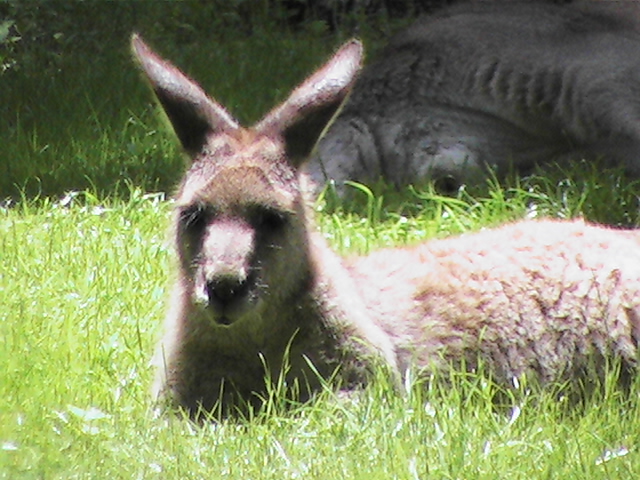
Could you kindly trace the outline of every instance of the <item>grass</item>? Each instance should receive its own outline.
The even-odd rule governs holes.
[[[285,409],[278,391],[270,401],[265,415],[196,427],[182,418],[156,413],[147,395],[152,375],[148,363],[163,315],[171,261],[165,231],[170,204],[159,191],[170,191],[183,167],[171,133],[162,126],[151,98],[131,63],[125,37],[120,43],[103,46],[99,63],[82,55],[63,59],[56,71],[16,71],[0,76],[0,199],[0,321],[0,479],[73,479],[77,478],[168,479],[232,478],[243,479],[543,479],[628,479],[640,476],[640,410],[637,381],[628,395],[615,386],[615,372],[605,379],[604,385],[573,406],[561,385],[542,390],[526,385],[503,392],[482,375],[457,374],[425,384],[407,378],[408,394],[397,395],[383,376],[360,394],[345,398],[324,391],[314,402]],[[536,175],[444,199],[427,186],[397,192],[382,186],[355,189],[352,202],[337,202],[328,195],[318,205],[319,227],[337,250],[344,254],[365,253],[377,247],[404,244],[470,231],[525,217],[585,218],[617,226],[640,225],[637,184],[626,182],[618,172],[579,162],[567,168],[553,167]],[[162,53],[195,77],[245,123],[254,122],[348,35],[329,35],[324,31],[235,34],[215,31],[172,47],[173,43],[142,28],[141,32]],[[178,17],[159,16],[183,25]]]
[[[125,182],[130,181],[148,190],[167,190],[174,184],[184,167],[169,128],[164,128],[151,94],[128,54],[128,42],[124,39],[90,69],[82,57],[49,77],[21,75],[5,76],[0,95],[0,104],[5,112],[0,118],[0,146],[4,161],[0,162],[0,198],[8,196],[16,198],[23,192],[30,196],[41,195],[61,195],[65,190],[90,188],[103,194],[126,193]],[[244,121],[255,121],[288,92],[295,83],[302,80],[318,61],[331,51],[332,43],[307,40],[307,44],[292,46],[298,39],[292,35],[283,35],[267,45],[263,37],[251,37],[250,41],[228,40],[220,48],[202,49],[199,44],[184,49],[180,55],[172,54],[170,48],[161,41],[151,42],[158,50],[181,66],[215,94],[216,98]],[[237,61],[248,50],[254,52],[256,61],[249,62]],[[247,102],[246,98],[260,98],[258,102]],[[314,54],[303,56],[304,47]],[[268,94],[257,94],[257,88]]]
[[[115,39],[110,31],[85,32],[81,30],[91,12],[85,10],[65,36],[71,39],[56,57],[55,68],[43,66],[30,58],[41,56],[48,61],[52,55],[48,47],[25,56],[25,66],[3,72],[0,67],[0,198],[10,197],[16,199],[25,193],[30,197],[62,195],[65,191],[90,189],[104,195],[127,194],[126,182],[131,182],[147,191],[169,190],[181,174],[183,163],[169,128],[161,120],[161,115],[130,54],[129,35],[136,30],[163,56],[184,70],[245,125],[254,123],[327,58],[351,34],[344,32],[329,32],[320,25],[313,23],[299,31],[282,25],[254,26],[251,35],[239,27],[231,28],[215,12],[215,6],[190,5],[197,10],[180,12],[180,2],[159,2],[152,8],[145,2],[128,2],[129,8],[134,9],[139,20]],[[369,55],[375,50],[374,34],[364,27],[358,36],[369,39]],[[197,20],[205,23],[200,31],[179,30]],[[109,18],[109,2],[98,2],[102,17]],[[198,18],[198,9],[213,16],[210,24]],[[115,12],[127,8],[111,2]],[[73,8],[82,7],[82,2],[75,2]],[[110,20],[106,28],[113,28]],[[82,48],[83,39],[88,45]]]
[[[2,407],[0,411],[0,478],[316,478],[321,479],[403,478],[636,478],[640,472],[640,407],[635,384],[629,396],[615,387],[613,374],[603,387],[577,406],[570,406],[561,388],[540,390],[524,386],[504,393],[482,375],[454,375],[448,379],[422,385],[408,379],[409,395],[396,395],[382,377],[361,394],[344,399],[325,391],[317,401],[285,410],[276,394],[268,413],[248,421],[234,420],[198,428],[181,418],[155,414],[147,394],[152,374],[147,364],[162,319],[170,259],[164,230],[170,205],[159,195],[149,195],[132,186],[126,200],[100,198],[88,192],[69,194],[60,200],[24,201],[0,212],[0,240],[3,262],[0,272],[0,359]],[[330,207],[327,202],[318,205],[321,229],[339,251],[365,251],[383,245],[400,244],[477,228],[540,212],[557,216],[579,214],[568,195],[557,194],[572,185],[572,198],[586,211],[600,201],[591,181],[563,180],[552,189],[548,179],[529,179],[527,187],[492,188],[479,198],[464,193],[454,200],[439,197],[428,190],[397,194],[387,190],[388,202],[364,194],[348,205]],[[620,189],[614,195],[624,198],[635,189]]]

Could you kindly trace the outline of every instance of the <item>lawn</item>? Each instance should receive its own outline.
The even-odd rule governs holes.
[[[6,114],[0,129],[1,156],[0,259],[0,479],[72,479],[76,478],[169,479],[233,478],[240,479],[628,479],[640,477],[640,384],[636,380],[628,393],[616,386],[614,369],[599,388],[577,401],[562,384],[542,389],[529,384],[503,391],[480,373],[422,380],[405,378],[407,394],[396,393],[382,374],[362,393],[346,398],[327,390],[311,403],[286,406],[280,391],[274,391],[264,411],[252,417],[196,426],[180,416],[157,411],[147,395],[153,373],[147,365],[159,333],[173,260],[166,232],[172,187],[182,167],[180,156],[127,55],[125,39],[93,68],[67,62],[52,85],[43,86],[44,77],[19,72],[3,77]],[[637,185],[627,181],[617,172],[578,162],[566,168],[552,168],[524,180],[513,179],[452,198],[440,198],[428,186],[396,192],[388,188],[356,189],[349,204],[326,199],[316,204],[319,227],[336,250],[344,254],[365,253],[380,246],[403,245],[470,231],[525,217],[585,218],[624,227],[639,224]],[[200,49],[193,41],[180,48],[164,44],[158,35],[151,43],[188,70],[244,121],[255,120],[341,41],[340,35],[305,31],[240,39],[232,37],[215,48]]]
[[[397,395],[383,376],[359,396],[345,399],[326,392],[314,402],[286,409],[276,391],[266,412],[254,418],[198,427],[179,417],[155,412],[147,394],[151,376],[148,362],[160,325],[171,261],[165,230],[170,205],[163,196],[132,188],[127,199],[101,199],[84,191],[55,200],[24,201],[0,212],[0,242],[3,258],[0,281],[0,341],[3,346],[0,358],[2,407],[0,411],[0,478],[410,478],[635,478],[640,472],[640,407],[634,386],[630,395],[616,388],[612,378],[583,402],[575,406],[559,386],[542,390],[526,386],[503,392],[482,375],[461,375],[426,383],[407,379],[408,395]],[[544,189],[548,180],[532,181],[528,188],[490,189],[484,197],[444,199],[427,191],[388,196],[390,207],[372,197],[345,208],[318,204],[320,227],[340,252],[362,252],[381,245],[400,244],[460,232],[543,211],[563,215],[562,205]],[[588,193],[581,205],[590,205]]]

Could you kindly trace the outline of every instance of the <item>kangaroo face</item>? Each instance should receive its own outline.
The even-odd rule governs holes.
[[[296,183],[287,180],[295,177],[295,170],[281,160],[282,147],[278,141],[245,130],[241,136],[218,135],[210,141],[203,155],[196,160],[186,176],[176,202],[175,222],[179,257],[183,270],[188,275],[191,301],[206,312],[214,323],[228,326],[246,317],[259,316],[264,306],[288,290],[292,278],[298,281],[306,275],[302,264],[296,265],[292,259],[298,258],[305,245],[302,226],[296,214],[301,210],[301,199]]]

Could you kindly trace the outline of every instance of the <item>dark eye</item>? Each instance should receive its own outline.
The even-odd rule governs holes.
[[[196,234],[203,231],[207,223],[213,215],[210,209],[207,208],[203,205],[198,204],[187,207],[180,211],[179,220],[181,229],[186,232]]]
[[[280,230],[286,225],[288,218],[287,214],[284,212],[269,208],[259,207],[254,209],[251,213],[252,222],[255,227],[268,231],[273,232]]]
[[[460,187],[460,184],[453,176],[447,175],[434,180],[434,187],[437,192],[444,195],[451,196],[456,195]]]

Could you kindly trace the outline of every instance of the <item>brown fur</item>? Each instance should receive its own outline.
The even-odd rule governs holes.
[[[133,49],[193,163],[178,189],[173,225],[179,267],[161,342],[153,359],[158,371],[153,391],[196,415],[199,408],[227,413],[245,402],[257,405],[266,391],[265,374],[276,377],[282,369],[289,385],[297,384],[303,399],[321,387],[321,379],[334,379],[343,390],[366,384],[376,364],[384,364],[397,380],[407,368],[439,368],[463,361],[471,368],[480,357],[501,380],[532,373],[543,381],[571,376],[593,358],[616,356],[629,366],[635,366],[640,312],[640,253],[637,235],[574,222],[525,222],[458,238],[435,241],[411,248],[381,250],[368,256],[344,260],[334,254],[316,231],[307,201],[304,176],[298,171],[304,157],[347,93],[359,68],[361,46],[351,41],[252,129],[243,129],[195,83],[151,51],[139,38],[133,37]]]
[[[619,357],[627,367],[635,366],[640,335],[640,235],[586,224],[582,222],[528,221],[464,236],[435,241],[408,249],[382,250],[355,261],[352,272],[355,277],[365,279],[361,293],[375,320],[391,336],[401,370],[410,366],[445,365],[463,360],[472,368],[480,358],[498,379],[507,382],[524,374],[531,374],[543,381],[572,378],[594,360]]]

